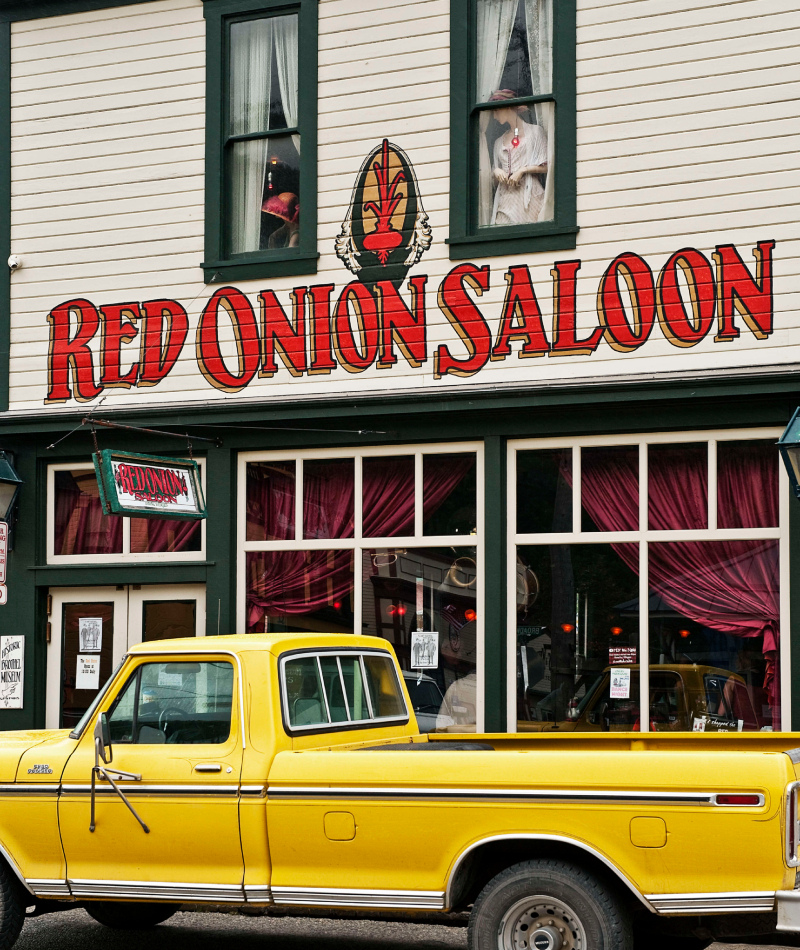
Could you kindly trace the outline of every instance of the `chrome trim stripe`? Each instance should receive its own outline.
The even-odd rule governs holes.
[[[631,790],[599,791],[588,791],[557,789],[442,788],[340,787],[327,788],[312,786],[268,786],[269,800],[306,799],[314,800],[335,798],[384,800],[431,799],[490,801],[526,801],[596,803],[632,802],[683,805],[714,805],[716,793],[706,792],[658,792]]]
[[[61,879],[28,879],[27,884],[35,895],[44,897],[59,896],[69,897],[71,894],[69,887],[65,880]]]
[[[79,879],[74,880],[70,879],[69,884],[72,895],[78,897],[115,897],[141,899],[223,902],[244,903],[244,888],[240,885],[224,885],[204,883],[180,883],[113,881],[103,881]]]
[[[456,858],[448,877],[445,895],[445,910],[451,910],[453,905],[453,890],[460,867],[469,854],[483,845],[498,842],[540,841],[557,842],[569,845],[593,855],[609,869],[649,911],[653,912],[654,908],[622,871],[604,855],[598,850],[579,840],[567,836],[551,834],[518,833],[488,836],[472,843]]]
[[[787,866],[797,868],[800,864],[800,815],[798,811],[800,807],[800,780],[787,784],[785,792],[784,836],[785,858]],[[792,845],[792,839],[794,839],[794,849]],[[794,811],[794,817],[792,820],[792,811]]]
[[[12,784],[4,784],[0,785],[0,796],[5,795],[57,795],[60,787],[60,783],[43,783],[21,782]]]
[[[271,888],[266,885],[245,885],[244,890],[247,901],[251,903],[272,903],[272,897]]]
[[[137,783],[123,781],[118,784],[128,796],[139,795],[159,795],[181,797],[211,796],[218,797],[236,797],[239,793],[239,787],[234,785],[204,785],[200,784],[174,785],[141,785]],[[62,795],[89,794],[91,790],[91,785],[87,784],[62,785]],[[108,785],[97,784],[96,789],[97,794],[115,794],[114,790]]]
[[[214,648],[209,646],[204,649],[195,646],[190,650],[183,650],[177,649],[167,652],[142,651],[135,649],[131,652],[126,654],[123,658],[132,657],[159,657],[163,658],[170,655],[193,656],[223,655],[232,657],[235,661],[238,669],[238,683],[239,715],[241,730],[242,750],[246,748],[245,714],[243,680],[243,670],[240,656],[232,651]]]
[[[440,891],[363,890],[353,889],[306,888],[276,887],[271,888],[275,905],[300,905],[354,907],[422,909],[444,910],[444,893]]]
[[[248,798],[255,797],[265,797],[267,793],[267,787],[263,785],[242,785],[240,788],[240,792],[242,796],[247,796]]]
[[[764,892],[736,892],[669,894],[655,894],[645,895],[647,899],[660,914],[669,914],[673,915],[734,912],[745,913],[766,912],[774,910],[776,894],[773,890]]]

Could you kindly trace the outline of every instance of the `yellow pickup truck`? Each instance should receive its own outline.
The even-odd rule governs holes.
[[[482,735],[420,734],[396,660],[385,640],[348,635],[276,634],[156,642],[133,647],[74,731],[19,732],[0,735],[0,950],[11,946],[28,916],[78,904],[110,928],[145,928],[166,920],[182,903],[310,908],[423,913],[469,910],[470,950],[618,950],[705,947],[713,938],[800,930],[798,772],[800,736],[775,733],[649,733]]]

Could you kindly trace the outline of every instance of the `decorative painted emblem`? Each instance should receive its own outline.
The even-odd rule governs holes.
[[[388,280],[399,287],[409,270],[432,244],[432,231],[422,205],[414,169],[404,151],[386,139],[366,157],[357,177],[348,211],[335,245],[337,255],[362,284],[370,286],[381,280]]]

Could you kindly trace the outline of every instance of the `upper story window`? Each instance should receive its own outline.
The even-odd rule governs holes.
[[[203,265],[207,282],[315,272],[316,268],[316,9],[306,0],[286,4],[271,0],[230,4],[210,0],[206,1],[207,48],[206,259]]]
[[[451,259],[524,251],[560,249],[575,247],[575,205],[574,2],[554,4],[552,0],[469,0],[469,17],[453,16],[452,24],[451,128]]]
[[[93,465],[79,464],[52,464],[48,469],[47,562],[67,564],[81,562],[106,563],[110,561],[203,560],[205,545],[205,520],[132,518],[103,514],[96,476]],[[199,463],[201,478],[204,485],[203,464]]]

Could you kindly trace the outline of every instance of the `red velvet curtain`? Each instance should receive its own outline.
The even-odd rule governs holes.
[[[353,587],[353,551],[321,551],[248,552],[246,556],[248,631],[263,629],[264,615],[306,614],[351,595]],[[352,460],[326,460],[324,464],[307,463],[304,467],[304,535],[309,538],[353,538],[354,472]],[[383,465],[372,460],[364,469],[363,490],[363,537],[390,537],[414,533],[414,470],[387,457]],[[248,469],[247,490],[247,539],[294,540],[295,493],[293,467],[260,469],[254,466]],[[441,506],[474,465],[474,457],[427,456],[423,488],[424,516],[426,520]]]
[[[777,540],[753,541],[728,540],[705,542],[680,541],[649,544],[649,585],[675,610],[703,626],[735,637],[762,638],[761,648],[766,666],[764,686],[772,708],[774,728],[780,727],[780,688],[777,664],[779,644],[779,571]],[[649,525],[652,530],[672,530],[707,526],[707,468],[694,453],[682,454],[677,446],[672,453],[659,453],[649,463]],[[772,526],[778,523],[778,487],[777,458],[753,448],[727,460],[718,480],[719,528]],[[588,455],[582,467],[582,505],[600,530],[634,529],[638,521],[638,466],[635,456]],[[612,545],[627,566],[638,573],[638,558],[629,545]]]
[[[54,548],[54,555],[114,554],[122,552],[122,518],[117,516],[107,516],[103,514],[94,472],[84,472],[56,471],[55,477]]]

